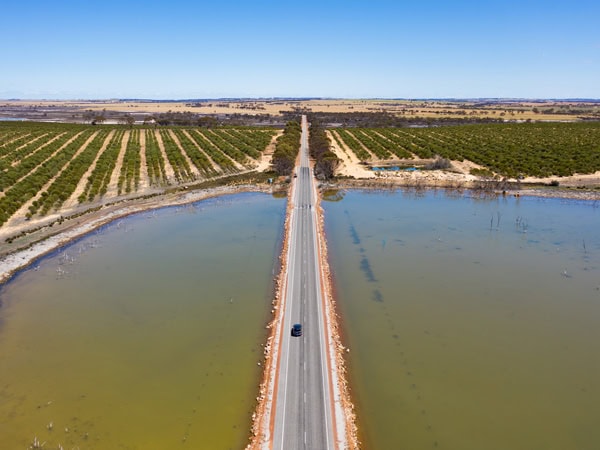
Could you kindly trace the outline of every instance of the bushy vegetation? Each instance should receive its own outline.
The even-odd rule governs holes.
[[[392,157],[392,153],[388,150],[387,150],[386,146],[382,145],[378,137],[377,133],[372,130],[357,129],[352,131],[353,135],[378,158],[381,159],[388,159]]]
[[[167,184],[167,177],[166,175],[164,159],[160,150],[154,130],[144,130],[145,136],[146,162],[149,181],[151,185],[158,185]]]
[[[194,142],[192,138],[188,137],[189,134],[180,129],[174,129],[173,132],[182,147],[189,158],[203,176],[208,177],[216,175],[211,163],[205,153],[200,150],[198,144]]]
[[[213,133],[218,133],[220,137],[221,137],[226,141],[243,152],[244,153],[251,158],[256,159],[260,158],[260,151],[256,150],[253,144],[253,140],[249,136],[242,138],[235,130],[231,129],[222,129],[218,131],[213,129]]]
[[[218,146],[220,150],[224,152],[235,161],[242,165],[246,165],[248,162],[247,156],[241,151],[225,139],[221,130],[209,129],[211,130],[198,130],[198,132],[204,135],[204,137],[214,142],[216,146]]]
[[[190,130],[189,135],[199,148],[218,166],[219,166],[224,173],[231,173],[237,171],[237,169],[232,159],[222,152],[220,150],[216,145],[197,130]]]
[[[18,136],[6,136],[4,144],[0,146],[0,170],[8,169],[11,165],[16,164],[32,155],[36,151],[40,150],[40,144],[37,142],[42,139],[44,143],[49,144],[63,133],[58,132],[50,133],[39,131],[36,133],[28,133]]]
[[[118,129],[113,135],[105,150],[97,159],[95,167],[87,181],[84,191],[79,197],[79,202],[90,201],[94,200],[98,196],[103,196],[106,194],[111,177],[116,164],[116,160],[121,149],[124,134],[124,130]]]
[[[532,176],[543,177],[591,173],[600,170],[600,123],[524,123],[520,124],[497,124],[420,128],[356,129],[332,129],[332,135],[345,143],[362,161],[369,161],[373,159],[365,148],[381,159],[384,149],[398,157],[406,158],[415,156],[421,158],[430,159],[438,156],[444,159],[461,161],[468,160],[480,165],[497,174],[508,177]]]
[[[188,112],[177,112],[167,111],[169,112],[156,114],[150,117],[150,118],[155,120],[159,125],[165,126],[169,125],[184,126],[196,126],[200,125],[200,115],[194,113]]]
[[[301,143],[301,124],[296,120],[288,122],[282,135],[277,139],[272,159],[272,166],[279,175],[290,175],[295,165],[295,162],[299,152]]]
[[[46,161],[74,136],[65,133],[59,136],[59,138],[49,141],[47,145],[38,147],[38,150],[26,156],[20,160],[11,160],[14,154],[7,155],[6,164],[2,169],[2,177],[0,177],[0,192],[16,183],[24,177],[35,171],[38,166]]]
[[[78,186],[83,186],[83,191],[77,198],[80,203],[93,201],[106,195],[113,176],[118,176],[115,195],[129,194],[141,188],[142,162],[145,158],[148,185],[165,186],[168,182],[189,183],[199,176],[204,179],[252,168],[276,133],[276,129],[243,127],[190,128],[136,127],[130,125],[87,125],[23,122],[0,123],[0,225],[6,223],[13,214],[30,202],[27,218],[37,214],[46,214],[59,207],[74,194]],[[167,180],[166,171],[169,166],[173,168],[175,180]],[[159,136],[165,149],[162,153],[159,143]],[[122,166],[116,167],[122,153]]]
[[[141,149],[140,142],[140,130],[131,130],[125,154],[124,156],[118,183],[118,192],[119,196],[123,191],[128,194],[133,190],[137,190],[140,182],[140,176],[141,160],[140,153]]]
[[[166,155],[175,174],[175,177],[178,182],[189,181],[194,179],[194,177],[188,162],[184,157],[179,147],[173,139],[168,129],[162,129],[159,131]]]
[[[494,173],[488,169],[476,168],[472,168],[469,173],[472,175],[477,176],[483,178],[492,178],[494,177]]]
[[[392,131],[383,129],[371,130],[373,129],[360,129],[361,133],[367,134],[372,137],[372,139],[377,141],[379,145],[396,157],[402,159],[411,159],[412,155],[410,151],[402,146],[401,144],[395,140],[395,135]]]
[[[371,159],[371,155],[360,142],[360,141],[355,138],[353,134],[344,129],[334,130],[334,136],[339,136],[341,142],[345,143],[346,146],[357,156],[359,160],[363,161],[367,161]]]
[[[92,131],[87,131],[74,134],[76,136],[70,136],[70,141],[62,146],[62,150],[59,148],[54,149],[53,154],[44,160],[31,171],[27,176],[20,179],[6,189],[3,196],[0,199],[0,224],[4,223],[17,211],[30,200],[37,195],[40,190],[54,177],[55,177],[64,166],[69,163],[75,154],[92,133]],[[47,196],[47,192],[43,192],[42,197]],[[35,202],[33,207],[37,209]]]
[[[331,112],[281,111],[285,119],[293,118],[300,112],[311,113],[311,120],[317,120],[325,126],[333,126],[375,128],[399,127],[422,126],[447,125],[474,123],[485,123],[502,122],[502,118],[458,117],[416,117],[396,115],[386,111],[344,112]]]
[[[257,160],[261,155],[262,151],[270,144],[271,140],[275,134],[275,130],[260,130],[248,128],[234,128],[230,127],[225,129],[230,135],[238,139],[238,142],[243,142],[242,148],[246,149],[247,154]]]
[[[88,169],[96,157],[108,133],[105,129],[95,133],[92,140],[85,147],[85,143],[77,148],[78,153],[65,167],[60,174],[52,183],[47,190],[43,192],[40,198],[30,206],[29,213],[32,215],[39,211],[43,216],[55,208],[59,208],[73,193],[76,189],[83,175]]]
[[[309,138],[309,149],[311,157],[315,160],[315,174],[317,178],[328,179],[333,177],[334,173],[340,162],[339,158],[330,149],[330,141],[325,130],[318,121],[317,119],[310,119]]]

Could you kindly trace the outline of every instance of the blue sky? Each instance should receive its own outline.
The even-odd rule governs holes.
[[[600,98],[600,1],[483,1],[401,1],[238,1],[80,1],[23,1],[4,2],[0,24],[0,98],[208,98],[233,97],[462,98],[485,97],[555,98]]]

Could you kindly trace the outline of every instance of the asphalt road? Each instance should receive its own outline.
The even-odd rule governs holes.
[[[308,135],[306,119],[303,115],[300,166],[295,169],[296,174],[293,198],[294,207],[291,218],[290,245],[287,272],[286,307],[283,317],[284,321],[278,370],[279,374],[275,406],[275,417],[272,448],[278,450],[306,449],[317,450],[334,449],[333,418],[328,366],[325,341],[325,329],[319,273],[320,273],[317,249],[315,201],[316,192],[312,170],[309,166],[308,151]],[[291,336],[291,327],[295,322],[303,325],[303,334],[300,338]]]

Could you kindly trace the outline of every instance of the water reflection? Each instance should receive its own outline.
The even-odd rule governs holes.
[[[205,201],[185,207],[173,207],[129,217],[101,229],[46,258],[8,283],[0,292],[0,439],[2,448],[27,448],[35,444],[49,448],[111,449],[116,448],[242,448],[246,442],[258,381],[272,293],[272,279],[278,257],[285,202],[266,195],[248,194]]]
[[[592,203],[530,198],[473,198],[443,195],[439,192],[369,193],[349,191],[340,203],[324,203],[328,239],[339,302],[351,353],[349,365],[365,448],[530,449],[593,448],[600,440],[600,432],[594,425],[600,418],[600,361],[596,356],[600,351],[600,215]]]

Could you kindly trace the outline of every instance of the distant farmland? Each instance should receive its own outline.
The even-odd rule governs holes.
[[[58,210],[104,199],[141,193],[153,189],[244,172],[256,168],[261,161],[264,152],[277,134],[278,130],[267,128],[225,127],[209,129],[170,127],[155,127],[97,126],[65,124],[15,123],[0,123],[0,226],[6,223],[14,216],[30,218],[45,215]]]

